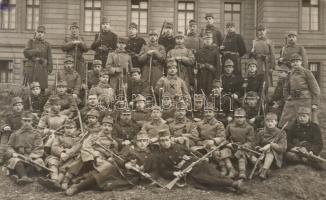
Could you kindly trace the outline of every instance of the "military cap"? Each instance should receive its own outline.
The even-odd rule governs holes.
[[[117,101],[116,101],[115,105],[116,109],[121,110],[119,111],[126,109],[126,102],[123,100],[119,100]]]
[[[212,32],[208,31],[204,33],[202,37],[204,39],[208,39],[213,37],[213,36]]]
[[[288,36],[292,35],[297,36],[297,32],[295,31],[288,31],[287,33],[287,37]]]
[[[139,73],[141,72],[140,68],[136,67],[132,68],[131,67],[130,72],[131,74],[136,72]]]
[[[171,134],[169,129],[162,129],[161,131],[160,129],[158,133],[159,137],[164,137],[172,135]]]
[[[210,17],[214,18],[213,13],[206,13],[205,16],[206,21],[208,17]]]
[[[266,120],[277,120],[278,117],[276,116],[278,115],[272,112],[270,112],[266,114],[265,119]]]
[[[149,136],[146,131],[142,130],[141,131],[140,130],[136,136],[136,140],[149,139],[150,139]]]
[[[106,123],[113,124],[113,118],[110,116],[109,115],[105,116],[102,120],[102,124]]]
[[[67,87],[67,82],[63,80],[59,81],[58,80],[57,86]]]
[[[192,19],[192,20],[189,21],[189,26],[196,25],[197,25],[197,22],[196,21]]]
[[[249,93],[248,91],[246,97],[247,99],[254,98],[259,98],[259,94],[258,96],[257,92],[253,91],[249,91]]]
[[[169,92],[165,91],[162,95],[162,98],[171,98],[171,94]]]
[[[200,102],[204,101],[204,95],[202,94],[195,94],[194,97],[194,101],[199,102],[200,100]]]
[[[118,43],[120,43],[127,44],[128,38],[124,37],[119,37],[118,39]]]
[[[42,32],[45,33],[45,26],[41,25],[39,26],[38,26],[36,31],[38,32]]]
[[[77,28],[79,28],[79,26],[77,22],[73,22],[70,26],[70,29],[74,27]]]
[[[31,90],[32,89],[36,87],[40,87],[40,86],[39,82],[32,82],[30,85]]]
[[[210,102],[206,104],[204,108],[205,112],[206,111],[214,110],[214,104],[211,102]]]
[[[71,55],[67,55],[65,58],[64,63],[74,63],[74,59]]]
[[[146,99],[143,95],[139,94],[138,94],[134,100],[135,102],[140,101],[146,101]]]
[[[87,118],[89,116],[93,116],[98,118],[99,117],[99,113],[96,109],[92,109],[88,111],[87,114]]]
[[[221,87],[222,87],[222,84],[220,80],[216,79],[214,79],[212,85],[214,88]]]
[[[34,117],[32,112],[27,111],[22,113],[22,117],[23,121],[25,119],[33,119]]]
[[[179,37],[184,38],[184,36],[183,32],[179,32],[181,31],[177,32],[177,35],[176,33],[175,38],[181,38]]]
[[[164,28],[169,28],[173,29],[173,24],[171,22],[167,22],[164,24]]]
[[[72,126],[76,127],[76,121],[71,119],[69,119],[65,121],[64,125],[67,126]]]
[[[183,101],[179,101],[176,105],[176,110],[187,110],[187,106],[185,102]]]
[[[226,25],[227,29],[229,27],[235,27],[235,24],[232,22],[228,22]]]
[[[100,76],[109,75],[109,70],[105,69],[102,69],[100,73]]]
[[[286,65],[282,65],[278,67],[277,70],[280,71],[285,72],[289,72],[290,70]]]
[[[137,29],[138,27],[138,25],[136,23],[132,22],[129,24],[129,28],[133,28]]]
[[[156,105],[152,106],[151,109],[152,111],[156,110],[161,111],[161,107]]]
[[[151,29],[148,34],[149,35],[158,35],[157,31],[155,29]]]
[[[13,106],[17,104],[18,103],[23,103],[23,101],[21,97],[14,97],[12,100],[12,104]]]
[[[230,59],[227,59],[224,64],[224,67],[230,66],[234,66],[234,62]]]
[[[260,30],[265,30],[266,29],[265,25],[261,24],[260,23],[257,27],[258,32]]]
[[[110,23],[110,21],[108,17],[103,17],[102,20],[102,24],[109,23]]]
[[[131,110],[128,108],[126,108],[122,110],[121,114],[124,115],[131,115]]]
[[[256,59],[251,58],[251,60],[250,58],[247,64],[248,66],[251,65],[256,65],[257,67],[257,63]]]
[[[60,98],[56,95],[54,95],[49,98],[49,103],[52,105],[59,105]]]
[[[308,107],[299,107],[298,110],[298,114],[310,114],[311,113],[311,109]]]
[[[100,60],[93,60],[92,65],[102,65],[102,61]]]
[[[167,62],[167,66],[168,68],[173,66],[176,67],[177,65],[177,63],[175,59],[173,58],[171,58],[166,61]]]
[[[298,60],[302,60],[302,58],[299,54],[295,53],[294,53],[290,56],[289,60],[291,61]]]
[[[246,111],[242,108],[237,108],[234,112],[234,116],[237,117],[237,116],[242,117],[246,116]]]

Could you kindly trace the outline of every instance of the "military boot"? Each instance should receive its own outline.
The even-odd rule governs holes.
[[[265,180],[267,177],[268,170],[264,168],[263,167],[260,173],[259,176],[262,180]]]
[[[247,179],[246,170],[246,163],[244,159],[239,159],[239,178],[242,179]]]

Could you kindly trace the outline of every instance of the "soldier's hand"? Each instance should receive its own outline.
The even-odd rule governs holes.
[[[244,83],[243,83],[242,87],[246,88],[248,85],[248,83],[246,82]]]
[[[61,153],[60,158],[60,160],[65,161],[68,159],[68,155],[65,153]]]
[[[147,50],[147,55],[151,55],[149,56],[153,55],[154,51],[155,50],[149,50],[148,52]]]
[[[228,116],[227,119],[228,122],[230,122],[234,119],[230,116]]]
[[[319,107],[316,105],[312,105],[312,109],[315,110]]]
[[[15,158],[19,157],[18,156],[18,154],[14,152],[13,154],[12,152],[12,157]]]
[[[249,119],[249,123],[252,124],[254,123],[256,119],[255,118],[254,116],[253,118]]]
[[[273,103],[272,107],[276,109],[280,108],[279,107],[279,104],[275,101],[273,101]]]
[[[232,143],[228,143],[226,146],[226,147],[231,148],[233,148]]]
[[[225,48],[224,44],[223,46],[222,44],[220,47],[220,50],[224,50]]]
[[[128,140],[123,141],[121,144],[124,145],[126,145],[126,146],[131,144],[132,143]]]
[[[251,53],[255,53],[255,49],[253,47],[251,50]]]
[[[270,148],[270,144],[268,144],[263,147],[259,149],[259,151],[264,152],[268,151]]]
[[[278,147],[278,144],[277,144],[273,142],[271,142],[270,145],[271,148],[274,149]]]
[[[233,95],[232,93],[232,96],[234,99],[238,99],[238,95],[234,93]]]
[[[300,152],[304,153],[308,153],[308,150],[304,147],[300,147],[299,150]]]
[[[298,152],[300,147],[294,147],[290,149],[292,150],[290,151]]]
[[[78,95],[76,94],[72,94],[72,95],[74,99],[78,99]]]
[[[173,175],[177,177],[181,178],[185,175],[180,171],[176,171],[172,173],[174,174]]]
[[[2,129],[5,131],[11,131],[11,127],[10,126],[6,126]]]
[[[131,169],[135,168],[134,167],[134,166],[131,162],[127,162],[126,164],[125,162],[125,168],[130,170]]]
[[[79,40],[75,40],[71,42],[74,44],[80,44],[82,42]]]
[[[176,59],[174,60],[178,61],[182,61],[182,57],[180,56],[178,56],[174,58]]]
[[[85,89],[89,89],[88,88],[87,84],[83,83],[81,86],[81,88],[85,90]]]

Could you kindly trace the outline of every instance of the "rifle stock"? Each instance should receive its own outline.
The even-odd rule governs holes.
[[[18,153],[15,154],[17,154],[17,158],[21,159],[24,163],[32,165],[32,166],[40,168],[49,172],[53,172],[52,169],[50,169],[45,166],[38,163],[37,163],[30,158]]]

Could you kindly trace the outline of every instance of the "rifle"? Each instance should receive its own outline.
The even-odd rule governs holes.
[[[149,63],[150,64],[149,69],[149,76],[148,81],[149,79],[149,84],[151,87],[151,80],[152,66],[152,61],[153,57],[151,53]]]
[[[153,87],[151,85],[151,90],[154,100],[154,104],[156,107],[157,103],[156,98]]]
[[[21,159],[24,163],[28,164],[37,168],[40,168],[49,172],[53,172],[53,170],[49,168],[47,168],[47,167],[36,162],[32,159],[21,154],[17,153],[16,152],[17,158]]]
[[[193,93],[197,93],[198,85],[197,77],[198,71],[198,64],[196,60],[194,71],[193,69],[194,75],[194,82],[195,80],[194,85],[195,89],[194,87],[195,92]]]
[[[166,21],[165,19],[164,21],[161,28],[160,33],[158,38],[161,38],[163,31]]]
[[[248,75],[248,65],[245,65],[244,81],[244,84],[248,84],[248,77],[247,79]],[[247,85],[245,85],[244,89],[244,93],[241,105],[243,106],[241,107],[244,107],[246,96],[247,98]]]
[[[260,116],[261,114],[261,109],[263,112],[264,117],[265,115],[265,111],[264,98],[265,88],[266,82],[264,81],[263,83],[261,92],[260,97],[260,102],[258,110],[257,116]]]
[[[231,144],[236,146],[239,150],[242,150],[247,152],[252,153],[258,156],[265,155],[263,153],[256,151],[244,146],[237,143],[231,143]]]
[[[87,106],[87,102],[88,90],[88,67],[86,67],[86,71],[85,74],[86,72],[85,83],[86,86],[85,91],[84,98],[85,106]]]
[[[303,157],[304,157],[312,161],[319,162],[325,162],[326,164],[326,159],[316,155],[312,153],[304,152],[299,149],[300,150],[291,150],[291,151],[300,155]]]
[[[176,177],[164,187],[168,188],[167,189],[171,190],[175,184],[179,181],[181,177],[185,176],[187,173],[191,172],[192,168],[210,156],[213,152],[217,150],[223,146],[227,144],[226,140],[219,145],[208,152],[203,156],[197,160],[193,162],[187,167],[181,171],[181,176],[178,176]]]
[[[57,89],[58,77],[58,59],[56,56],[56,62],[55,77],[55,86],[54,90],[55,94],[57,93]]]

